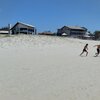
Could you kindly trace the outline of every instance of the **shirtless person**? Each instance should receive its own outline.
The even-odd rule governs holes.
[[[95,56],[98,56],[100,52],[100,45],[96,45],[93,47],[97,47],[97,53],[95,53]]]
[[[88,50],[87,52],[88,48],[88,44],[86,44],[83,49],[82,54],[81,52],[80,57],[85,51],[86,53],[86,57],[88,54]]]

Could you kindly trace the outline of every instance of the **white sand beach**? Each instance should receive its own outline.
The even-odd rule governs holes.
[[[100,41],[84,40],[70,38],[64,37],[49,36],[29,35],[14,35],[16,36],[6,37],[1,37],[0,40],[0,100],[100,100],[100,54],[98,57],[94,57],[94,55],[96,51],[96,47],[92,47],[95,46],[93,45],[100,44]],[[89,53],[87,57],[86,58],[84,53],[82,57],[79,56],[82,51],[83,48],[86,43],[90,44],[89,45]]]

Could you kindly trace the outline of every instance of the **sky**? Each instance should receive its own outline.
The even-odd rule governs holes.
[[[88,31],[94,32],[96,30],[100,30],[100,0],[0,0],[0,27],[3,27],[9,25],[7,24],[11,24],[13,26],[17,21],[25,23],[32,25],[36,27],[38,32],[49,31],[56,32],[57,30],[58,29],[64,26],[80,26],[85,27],[89,30]]]

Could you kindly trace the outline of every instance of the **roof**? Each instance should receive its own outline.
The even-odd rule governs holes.
[[[18,22],[10,29],[13,29],[16,25],[20,24],[30,27],[35,27],[33,26],[25,23],[19,22]]]
[[[75,29],[84,30],[88,30],[84,27],[76,26],[63,26],[68,28],[71,29]]]

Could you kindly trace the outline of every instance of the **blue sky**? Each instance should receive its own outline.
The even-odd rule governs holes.
[[[100,0],[0,0],[0,27],[6,26],[9,23],[13,25],[18,21],[23,22],[29,24],[31,24],[37,28],[38,32],[47,31],[49,31],[56,32],[58,28],[59,28],[65,25],[72,26],[83,26],[87,28],[88,28],[89,31],[93,32],[96,30],[100,30]]]

